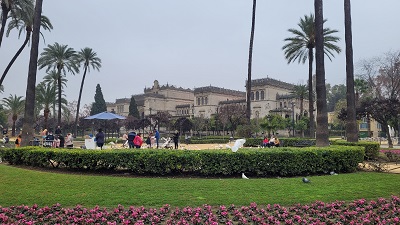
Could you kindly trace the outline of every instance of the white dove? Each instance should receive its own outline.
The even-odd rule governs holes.
[[[233,153],[234,152],[237,152],[239,148],[243,147],[243,146],[246,141],[245,139],[237,139],[232,147],[231,147],[228,145],[226,145],[226,147],[231,149]]]
[[[243,172],[242,174],[242,178],[245,179],[249,179]]]

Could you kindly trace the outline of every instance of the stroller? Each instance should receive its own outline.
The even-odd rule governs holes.
[[[164,142],[161,146],[163,148],[169,149],[173,149],[173,145],[172,142],[173,144],[173,139],[169,137],[167,139],[163,138],[161,138],[165,141]]]

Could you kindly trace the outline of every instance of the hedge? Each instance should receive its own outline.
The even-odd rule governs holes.
[[[364,148],[355,146],[332,146],[323,148],[312,147],[304,148],[275,148],[249,149],[243,148],[235,153],[228,150],[155,150],[151,149],[129,150],[95,150],[34,148],[30,147],[6,149],[0,149],[0,157],[9,164],[42,167],[60,167],[73,170],[114,171],[130,172],[134,174],[153,175],[176,175],[180,174],[187,175],[210,176],[230,176],[244,172],[253,176],[265,177],[270,176],[294,176],[326,173],[331,171],[340,172],[353,172],[357,169],[358,163],[363,162]]]
[[[331,143],[335,145],[355,146],[360,146],[364,147],[365,155],[365,159],[368,160],[372,159],[376,159],[379,153],[380,148],[380,144],[377,142],[369,142],[365,141],[353,142],[348,142],[344,140],[333,140]]]

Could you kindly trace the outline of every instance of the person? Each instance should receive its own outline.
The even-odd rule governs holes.
[[[50,147],[54,145],[53,144],[55,138],[52,132],[50,131],[49,131],[47,136],[45,138],[45,145],[46,147]]]
[[[275,137],[273,136],[271,136],[269,143],[269,147],[274,147],[275,145]]]
[[[33,146],[40,146],[40,141],[38,137],[33,137],[33,143],[32,141]]]
[[[73,148],[73,138],[71,133],[68,133],[65,139],[65,144],[67,148]]]
[[[15,147],[20,147],[21,146],[21,142],[22,140],[21,135],[18,135],[18,136],[15,141]]]
[[[277,136],[275,139],[275,140],[274,144],[275,142],[275,147],[279,147],[280,145],[280,141]]]
[[[123,141],[122,147],[126,147],[127,145],[128,136],[125,132],[122,137],[122,143]]]
[[[154,137],[155,135],[157,150],[159,147],[159,143],[160,135],[158,130],[156,129],[154,130],[155,134]]]
[[[62,131],[61,130],[60,125],[58,125],[54,133],[55,133],[56,137],[57,136],[61,135]]]
[[[141,147],[143,143],[143,139],[141,137],[141,133],[138,133],[135,137],[133,142],[136,149],[137,148],[141,148]]]
[[[130,131],[128,134],[128,140],[127,138],[128,142],[129,148],[134,148],[134,144],[133,142],[136,135],[137,134],[133,131]]]
[[[8,131],[7,132],[7,128],[3,128],[2,132],[3,136],[6,136]]]
[[[173,138],[175,149],[178,149],[179,137],[179,132],[176,132],[173,137]]]
[[[64,148],[65,144],[65,140],[63,136],[64,135],[59,135],[58,138],[60,141],[59,147],[62,148]]]
[[[151,148],[151,136],[149,133],[148,137],[147,137],[145,142],[146,142],[148,148]]]
[[[9,143],[9,138],[7,134],[3,139],[3,143],[5,144]]]
[[[262,147],[265,147],[263,148],[268,147],[269,147],[269,140],[267,136],[265,136],[262,143]]]
[[[104,141],[105,137],[103,132],[101,128],[99,130],[98,128],[98,133],[97,133],[95,138],[96,138],[97,147],[101,147],[100,148],[102,151],[102,147],[104,146]]]
[[[53,147],[55,148],[59,148],[60,146],[60,139],[58,137],[60,136],[56,135],[53,142]]]

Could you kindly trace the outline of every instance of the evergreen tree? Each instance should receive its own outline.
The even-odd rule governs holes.
[[[139,118],[140,118],[139,112],[137,106],[136,102],[134,97],[132,96],[130,101],[129,110],[129,116],[132,116],[138,119]]]
[[[90,115],[94,115],[99,113],[107,111],[106,103],[103,96],[101,88],[99,84],[97,84],[96,88],[96,92],[94,97],[95,101],[92,105],[92,106],[91,110]]]

